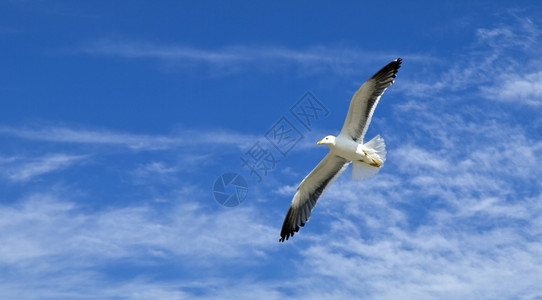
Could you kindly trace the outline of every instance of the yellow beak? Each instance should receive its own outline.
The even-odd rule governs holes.
[[[315,144],[320,145],[322,144],[322,141],[319,141]]]

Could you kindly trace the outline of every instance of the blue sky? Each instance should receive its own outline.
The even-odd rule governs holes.
[[[0,3],[0,234],[0,299],[342,299],[542,299],[542,190],[540,186],[542,150],[542,23],[542,5],[536,1],[421,1],[414,3],[237,2],[225,4],[217,1],[181,2],[119,1],[4,1]],[[286,243],[278,243],[281,224],[297,185],[328,151],[315,145],[316,140],[340,130],[351,96],[362,83],[378,69],[399,56],[404,59],[395,84],[387,90],[375,112],[367,137],[379,134],[386,140],[388,155],[382,171],[368,181],[352,181],[349,168],[320,199],[307,226]],[[249,192],[240,206],[222,207],[213,197],[213,186],[218,177],[232,171],[246,180]],[[280,154],[266,137],[284,119],[297,130],[295,146]],[[323,108],[305,127],[292,113],[308,91]],[[268,171],[258,175],[241,163],[257,145],[266,152]]]

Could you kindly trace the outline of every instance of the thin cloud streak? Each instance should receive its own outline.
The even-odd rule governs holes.
[[[167,135],[156,135],[136,134],[106,130],[97,130],[75,129],[64,127],[47,127],[38,129],[30,128],[17,128],[0,126],[0,134],[12,136],[29,140],[63,143],[90,144],[108,146],[120,146],[139,151],[166,150],[174,148],[187,147],[191,147],[203,145],[228,145],[243,148],[247,147],[256,140],[254,136],[231,132],[219,129],[215,130],[179,130],[173,134]],[[189,141],[185,138],[189,136]]]
[[[79,48],[77,52],[89,55],[118,57],[133,59],[152,59],[191,64],[202,64],[209,68],[233,71],[245,70],[248,66],[252,70],[263,70],[267,71],[287,66],[295,66],[303,70],[309,69],[314,72],[331,72],[341,75],[349,75],[376,59],[385,60],[396,58],[398,54],[388,53],[371,53],[363,50],[350,47],[335,47],[313,46],[302,49],[295,49],[279,46],[249,46],[245,45],[227,46],[220,49],[211,50],[181,45],[163,45],[146,42],[99,40]],[[415,54],[401,56],[411,61],[421,60],[426,61],[435,61],[433,57]]]
[[[39,129],[23,128],[0,127],[0,134],[9,135],[30,140],[54,142],[67,143],[96,144],[101,145],[112,145],[125,146],[132,149],[137,150],[145,149],[150,150],[161,149],[173,146],[179,143],[179,141],[170,137],[143,135],[138,135],[102,130],[79,130],[61,127],[52,127]]]
[[[183,46],[177,46],[159,45],[146,42],[125,42],[106,40],[91,43],[88,47],[81,48],[81,51],[88,54],[134,58],[171,59],[198,61],[208,63],[232,63],[255,62],[264,60],[278,60],[289,61],[295,63],[327,63],[350,62],[359,61],[360,58],[369,55],[359,51],[355,51],[337,48],[315,47],[309,48],[305,51],[295,50],[282,47],[264,47],[232,46],[214,51]],[[390,58],[380,53],[379,57],[386,58]]]
[[[16,182],[24,182],[45,174],[65,169],[88,158],[89,156],[81,155],[53,154],[42,157],[29,159],[13,158],[3,163],[0,160],[0,165],[3,170],[2,172],[5,177],[11,181]]]

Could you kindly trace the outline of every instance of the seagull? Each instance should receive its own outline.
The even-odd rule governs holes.
[[[327,145],[330,150],[322,160],[303,180],[297,189],[284,220],[280,235],[279,242],[283,242],[291,237],[309,220],[312,210],[323,193],[348,165],[353,161],[352,178],[358,180],[370,178],[378,172],[385,161],[386,152],[384,140],[378,135],[364,144],[363,139],[366,132],[376,106],[385,90],[394,83],[394,79],[402,62],[402,58],[397,58],[378,71],[359,88],[352,98],[344,124],[338,136],[329,135],[318,141],[316,145]]]

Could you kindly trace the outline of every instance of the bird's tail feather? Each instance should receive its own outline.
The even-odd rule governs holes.
[[[374,149],[375,153],[377,157],[373,157],[379,160],[382,164],[385,162],[386,158],[386,148],[384,140],[379,134],[372,139],[368,142],[364,144],[365,146],[366,147],[370,149]]]
[[[352,178],[355,180],[362,180],[367,179],[373,176],[379,172],[380,168],[378,167],[372,166],[364,162],[353,162],[352,167]]]
[[[372,150],[370,154],[372,158],[377,159],[380,163],[380,167],[373,166],[364,162],[360,162],[354,161],[352,165],[352,178],[356,180],[360,180],[367,179],[377,174],[382,166],[386,159],[386,151],[385,146],[384,139],[378,135],[375,137],[365,144],[364,143],[365,148]]]

